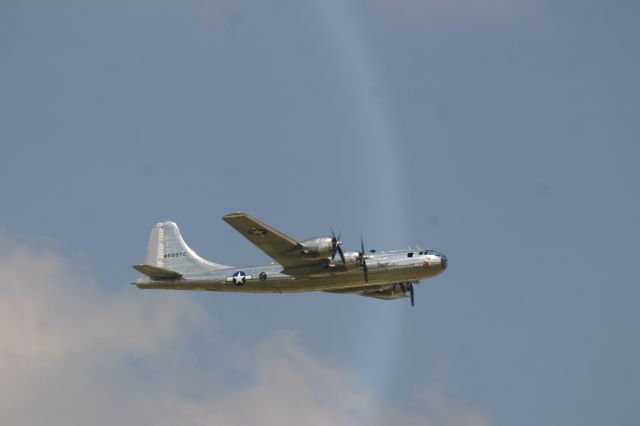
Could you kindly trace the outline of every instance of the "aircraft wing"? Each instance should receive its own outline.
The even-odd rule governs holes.
[[[385,300],[391,300],[409,297],[408,295],[404,294],[387,294],[376,291],[369,291],[365,292],[357,293],[359,295],[369,297]]]
[[[263,223],[246,213],[240,212],[236,212],[225,215],[222,220],[224,220],[251,242],[285,268],[294,268],[307,264],[301,256],[295,256],[296,249],[302,249],[301,244],[277,230]]]
[[[386,300],[391,300],[408,297],[406,288],[401,284],[390,284],[383,286],[367,286],[361,287],[325,290],[325,292],[345,294],[351,294],[358,295]]]

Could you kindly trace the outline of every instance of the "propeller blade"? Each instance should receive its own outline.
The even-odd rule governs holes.
[[[342,244],[340,240],[341,232],[339,234],[337,238],[332,228],[331,230],[332,236],[332,253],[331,258],[332,262],[334,260],[337,253],[340,254],[340,257],[344,265],[345,264],[346,266],[346,261],[343,252],[341,248],[341,244]]]
[[[337,252],[338,245],[338,241],[332,228],[331,227],[332,239],[332,251],[331,260],[334,260],[335,256]]]
[[[409,283],[408,287],[410,295],[411,302],[411,306],[414,307],[414,292],[413,283]]]
[[[346,261],[344,255],[344,254],[340,245],[338,245],[337,248],[337,250],[344,265],[345,264],[346,266]]]
[[[361,235],[361,252],[360,254],[361,258],[361,262],[363,270],[365,281],[365,283],[368,283],[368,272],[366,263],[364,247],[363,238],[362,233]]]

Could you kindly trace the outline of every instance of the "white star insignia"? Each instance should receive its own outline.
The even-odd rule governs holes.
[[[235,285],[243,285],[245,282],[245,274],[241,273],[242,272],[238,272],[234,274],[232,278]]]

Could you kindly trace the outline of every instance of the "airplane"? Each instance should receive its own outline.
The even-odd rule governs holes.
[[[442,273],[447,268],[448,258],[438,251],[421,249],[365,252],[362,235],[360,241],[360,250],[343,250],[339,235],[324,236],[307,239],[299,242],[244,212],[235,212],[223,216],[224,220],[274,260],[270,264],[259,266],[235,267],[218,264],[201,258],[184,241],[176,223],[170,221],[160,222],[153,227],[149,239],[145,263],[134,265],[134,269],[143,274],[134,284],[141,289],[159,289],[270,293],[321,291],[333,293],[353,294],[388,300],[409,297],[414,307],[414,286],[419,280],[433,277]]]

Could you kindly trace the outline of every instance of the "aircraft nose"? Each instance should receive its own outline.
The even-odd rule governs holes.
[[[440,256],[441,258],[441,268],[443,272],[447,267],[448,265],[448,261],[446,256],[441,254]]]

